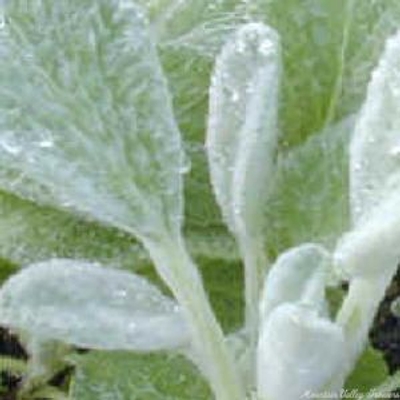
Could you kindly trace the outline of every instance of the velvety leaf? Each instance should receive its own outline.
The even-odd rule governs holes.
[[[178,347],[188,343],[189,334],[179,308],[175,302],[162,295],[157,288],[141,277],[131,273],[104,268],[100,265],[76,260],[62,259],[55,259],[45,262],[31,265],[11,277],[0,290],[0,320],[3,325],[41,340],[55,340],[83,347],[102,349],[124,349],[144,351]]]
[[[348,204],[348,145],[354,124],[354,116],[349,118],[315,135],[304,144],[293,149],[282,155],[278,163],[278,174],[276,178],[276,190],[268,201],[266,213],[268,245],[270,250],[275,256],[287,248],[294,247],[306,242],[318,242],[323,243],[330,247],[336,242],[337,237],[349,227]]]
[[[325,279],[331,261],[330,255],[323,247],[316,244],[308,243],[289,250],[280,255],[267,274],[264,285],[264,292],[261,299],[260,306],[260,310],[261,318],[265,320],[274,308],[282,304],[302,301],[309,301],[310,289],[318,292],[312,294],[317,296],[313,305],[317,308],[324,305]]]
[[[362,223],[363,218],[369,219],[374,208],[393,195],[398,188],[400,179],[399,161],[400,157],[400,141],[398,134],[400,127],[400,119],[398,112],[400,105],[400,73],[399,69],[400,59],[399,55],[400,47],[400,32],[388,40],[385,51],[378,66],[375,70],[368,88],[368,94],[356,124],[353,139],[351,143],[350,163],[352,213],[354,224]]]
[[[1,95],[0,184],[2,188],[39,202],[57,207],[72,209],[97,220],[143,236],[158,235],[166,229],[174,231],[180,228],[182,212],[181,176],[185,169],[179,132],[174,119],[167,85],[142,11],[133,2],[119,1],[67,1],[53,2],[45,0],[6,2],[6,23],[1,32],[1,52],[3,61],[0,70]]]
[[[350,150],[350,189],[351,209],[353,220],[353,230],[342,239],[336,251],[336,259],[338,266],[351,274],[363,274],[373,272],[381,274],[394,272],[400,257],[400,250],[398,245],[400,238],[400,197],[399,193],[400,181],[400,142],[398,134],[400,127],[400,120],[398,112],[400,105],[400,74],[399,70],[400,56],[400,32],[387,40],[386,48],[377,67],[372,76],[366,99],[356,124]]]
[[[212,396],[207,385],[199,374],[190,363],[180,356],[159,354],[149,355],[136,355],[118,352],[91,352],[90,354],[80,357],[76,360],[77,366],[71,389],[70,397],[74,400],[185,400],[209,400]]]
[[[316,393],[321,390],[329,381],[343,362],[343,349],[345,345],[344,333],[340,327],[327,319],[318,315],[317,311],[309,307],[288,303],[279,306],[273,310],[269,318],[262,324],[257,354],[258,389],[262,399],[277,400],[283,399],[290,400],[298,400],[308,391]]]
[[[280,56],[279,39],[276,33],[268,27],[262,24],[249,23],[239,28],[237,32],[229,38],[217,58],[210,89],[210,105],[208,118],[207,149],[212,183],[216,197],[228,226],[237,236],[260,235],[263,208],[272,185],[274,166],[274,155],[277,139],[277,120],[280,67]]]
[[[66,212],[49,207],[41,206],[4,192],[0,192],[0,256],[17,265],[27,264],[44,260],[55,257],[81,259],[96,261],[118,268],[137,270],[149,267],[151,263],[148,254],[139,243],[129,235],[119,230],[106,227],[83,219]],[[200,256],[204,258],[217,258],[223,260],[236,260],[238,256],[234,241],[225,231],[216,230],[211,232],[199,231],[190,231],[186,236],[190,252],[195,256]]]

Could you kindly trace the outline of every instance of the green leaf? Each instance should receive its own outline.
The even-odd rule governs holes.
[[[318,242],[323,243],[328,247],[332,247],[341,233],[349,227],[348,194],[348,145],[354,122],[354,117],[350,117],[328,128],[312,137],[304,144],[289,151],[278,160],[278,173],[276,185],[277,190],[272,195],[267,205],[266,216],[269,242],[267,243],[272,254],[277,255],[287,248],[294,247],[305,242]]]
[[[79,357],[77,361],[76,373],[73,379],[70,398],[74,400],[189,400],[208,400],[212,398],[211,394],[204,380],[190,363],[180,356],[169,354],[136,355],[131,353],[116,353],[92,352],[87,355]]]
[[[214,310],[222,326],[226,332],[232,332],[242,328],[243,320],[243,269],[240,262],[236,260],[235,261],[218,258],[212,259],[200,258],[199,263],[207,291]]]
[[[24,1],[6,2],[6,23],[2,31],[0,81],[1,85],[0,186],[4,189],[47,205],[73,210],[140,236],[158,236],[167,230],[174,232],[180,229],[183,205],[181,176],[185,168],[180,136],[174,117],[166,81],[142,11],[133,2],[111,1],[71,1],[54,2],[46,0]]]
[[[0,191],[0,256],[16,265],[22,265],[40,261],[55,257],[81,259],[100,262],[116,268],[120,268],[138,271],[149,267],[151,263],[147,253],[140,244],[129,235],[117,229],[106,227],[97,223],[88,221],[63,211],[49,207],[39,206],[32,202],[21,199],[13,195]],[[207,259],[214,258],[231,261],[238,258],[237,250],[233,239],[225,232],[220,229],[210,231],[196,231],[188,232],[186,236],[191,254]],[[5,277],[15,269],[9,262],[5,262],[0,271],[4,271]]]
[[[362,398],[362,400],[372,400],[378,398],[376,397],[385,398],[382,396],[387,396],[387,398],[392,398],[391,396],[392,392],[397,391],[397,395],[400,387],[400,373],[396,372],[394,375],[390,376],[378,386],[370,390],[365,397]]]
[[[39,206],[32,202],[21,199],[11,194],[0,192],[0,255],[18,265],[23,265],[55,257],[83,259],[101,262],[118,268],[135,269],[148,262],[146,254],[138,244],[130,237],[122,232],[115,229],[105,227],[93,222],[88,222],[66,212],[60,211],[50,207]]]
[[[346,382],[345,388],[349,390],[354,389],[361,393],[366,393],[376,386],[381,384],[388,376],[389,372],[386,364],[380,352],[375,350],[369,346],[364,352],[355,367],[352,373],[349,377]]]
[[[298,143],[314,132],[318,132],[328,124],[342,118],[358,109],[364,96],[370,73],[377,61],[382,50],[385,39],[398,28],[400,20],[400,3],[396,0],[381,0],[370,2],[362,0],[307,0],[299,2],[298,0],[257,0],[249,3],[254,17],[265,21],[279,32],[282,38],[282,47],[284,51],[284,70],[281,115],[281,122],[285,136],[284,141],[291,145]]]
[[[77,260],[65,259],[55,259],[31,265],[11,277],[0,289],[0,320],[2,325],[44,342],[52,340],[83,347],[109,350],[122,349],[148,351],[186,346],[190,339],[186,324],[179,306],[171,299],[162,295],[159,290],[145,279],[135,274],[106,268],[100,265]]]

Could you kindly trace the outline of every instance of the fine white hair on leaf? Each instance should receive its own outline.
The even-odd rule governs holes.
[[[259,397],[271,400],[299,400],[308,391],[316,392],[324,388],[340,367],[344,359],[343,350],[345,342],[342,328],[326,318],[320,316],[316,310],[300,304],[285,303],[277,307],[261,326],[257,355],[257,384]]]
[[[190,339],[185,320],[177,303],[165,296],[153,285],[144,278],[132,273],[106,268],[98,264],[69,259],[53,259],[28,266],[10,278],[0,290],[0,323],[18,332],[26,333],[31,337],[46,341],[54,340],[87,348],[109,350],[128,350],[147,351],[174,348],[186,345]]]
[[[216,197],[226,223],[232,232],[240,236],[244,233],[259,235],[263,218],[263,208],[273,181],[274,157],[278,131],[277,125],[278,95],[281,64],[280,48],[278,34],[272,29],[260,23],[249,23],[239,28],[226,42],[217,58],[211,84],[208,126],[206,144],[212,184]]]
[[[185,165],[180,134],[173,114],[171,97],[143,11],[134,2],[118,0],[90,2],[77,0],[57,2],[16,0],[5,5],[6,24],[0,31],[0,51],[2,58],[0,69],[0,188],[39,203],[70,210],[143,237],[180,229],[183,210],[182,181]]]
[[[291,249],[283,253],[272,266],[266,277],[260,304],[260,316],[261,320],[265,320],[276,307],[284,303],[288,303],[314,300],[313,305],[317,309],[324,310],[326,305],[325,298],[325,283],[326,273],[331,262],[331,256],[322,246],[311,243],[307,243]]]
[[[385,50],[376,69],[373,73],[368,88],[367,96],[356,125],[350,149],[350,162],[351,206],[354,225],[369,219],[374,208],[394,194],[399,193],[400,185],[400,116],[399,112],[400,106],[400,32],[388,39]]]
[[[335,263],[346,275],[377,273],[391,273],[396,266],[400,257],[400,120],[400,31],[387,40],[385,49],[377,67],[373,73],[368,88],[367,96],[355,127],[350,149],[350,194],[353,229],[339,241],[335,254]]]

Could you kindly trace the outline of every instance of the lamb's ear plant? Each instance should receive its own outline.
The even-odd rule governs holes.
[[[400,21],[396,3],[387,2],[371,14],[358,1],[307,2],[306,13],[295,4],[302,27],[316,37],[324,70],[316,69],[319,51],[296,38],[296,31],[283,17],[293,1],[209,2],[98,0],[11,0],[4,3],[4,22],[0,27],[0,189],[1,224],[7,227],[7,234],[1,232],[2,256],[24,267],[5,281],[0,291],[0,323],[18,334],[30,356],[19,398],[123,399],[218,400],[291,400],[328,391],[338,395],[362,353],[375,312],[400,259],[399,236],[398,110],[400,106],[400,34],[390,38],[371,79],[362,109],[354,115],[361,103],[359,93],[346,94],[347,51],[355,69],[360,63],[353,51],[361,37],[366,50],[364,83],[393,21]],[[209,299],[213,288],[204,286],[199,265],[188,249],[198,256],[206,276],[207,263],[215,274],[225,261],[232,269],[243,261],[244,321],[222,328]],[[64,393],[46,385],[68,362],[75,365],[72,382]],[[194,217],[192,201],[199,205],[196,195],[210,207],[214,220],[204,229]],[[377,44],[364,38],[362,29],[353,20],[356,5],[375,29]],[[330,304],[328,290],[336,290],[342,279],[350,282],[338,311]],[[208,162],[211,185],[195,185],[189,175],[184,205],[184,183],[192,156],[192,170],[206,180]],[[219,274],[218,287],[230,301],[237,295]],[[321,131],[294,150],[287,147],[317,130]],[[312,83],[329,87],[322,94],[311,84],[308,93],[295,92]],[[206,146],[193,146],[193,133],[197,128]],[[328,42],[338,23],[342,28],[340,41]],[[304,240],[304,219],[315,229]],[[396,377],[380,386],[386,392],[395,386]],[[223,220],[217,218],[209,187],[214,195]],[[346,223],[346,202],[350,204],[351,224]],[[90,350],[85,355],[74,354],[76,346]],[[325,219],[325,207],[338,207]],[[333,55],[339,55],[338,63],[325,62]],[[154,265],[158,279],[145,268]],[[350,184],[347,188],[347,163],[350,167]],[[310,112],[297,113],[299,105]],[[352,105],[340,110],[340,102]],[[14,371],[25,369],[16,363]]]

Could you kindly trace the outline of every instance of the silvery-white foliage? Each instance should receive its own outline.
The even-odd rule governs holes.
[[[325,302],[324,297],[325,283],[326,273],[331,261],[331,255],[321,246],[316,244],[308,243],[299,246],[289,250],[280,255],[269,271],[266,278],[260,304],[260,319],[265,320],[276,307],[284,303],[289,303],[302,301],[307,302],[311,301],[316,308],[324,309]]]
[[[351,208],[353,220],[353,230],[340,241],[336,253],[337,264],[348,273],[353,274],[376,272],[382,273],[387,268],[393,269],[400,258],[400,138],[399,134],[400,130],[400,31],[387,41],[385,50],[369,84],[367,96],[356,125],[350,151]]]
[[[10,278],[0,290],[0,318],[1,324],[19,332],[26,333],[32,338],[39,338],[42,342],[54,340],[88,348],[114,350],[119,349],[144,351],[174,348],[187,344],[190,337],[179,306],[172,300],[161,294],[159,290],[145,279],[132,273],[105,268],[100,265],[78,260],[64,259],[54,259],[29,266]]]
[[[356,125],[350,150],[350,160],[351,196],[353,219],[356,225],[369,218],[374,209],[394,194],[400,187],[400,117],[398,113],[400,105],[400,32],[388,39],[385,51],[377,67],[373,73],[369,84],[367,97]]]
[[[207,139],[206,143],[212,184],[218,202],[226,222],[231,231],[237,235],[260,235],[263,217],[262,210],[272,184],[274,165],[274,154],[277,137],[278,90],[281,65],[279,39],[275,31],[260,23],[249,23],[239,28],[228,40],[217,57],[211,84]]]
[[[180,134],[175,122],[166,81],[142,10],[133,2],[121,0],[77,1],[16,0],[5,4],[5,23],[0,30],[0,51],[2,60],[0,70],[0,187],[23,197],[54,206],[71,209],[95,219],[143,236],[157,235],[166,230],[174,231],[180,228],[182,211],[181,176],[185,169]]]
[[[279,305],[262,324],[257,354],[258,392],[261,400],[299,400],[308,391],[315,393],[324,388],[343,362],[344,336],[342,329],[326,318],[319,315],[317,311],[313,308],[298,304],[286,304]]]

